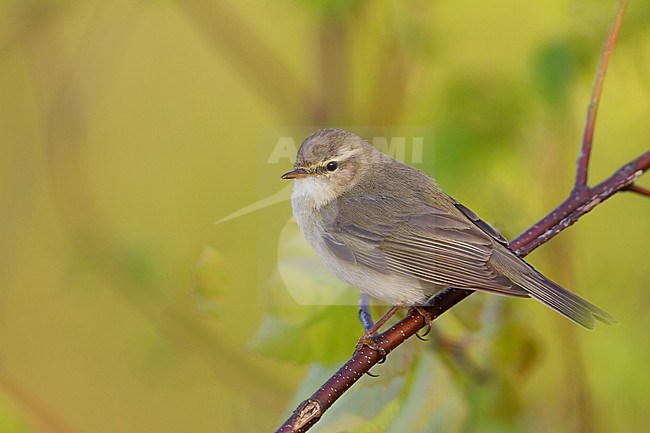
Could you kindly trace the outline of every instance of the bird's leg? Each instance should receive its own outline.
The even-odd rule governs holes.
[[[403,307],[403,304],[399,304],[392,307],[375,323],[371,327],[367,329],[363,337],[361,338],[368,337],[372,337],[397,311]]]
[[[382,357],[382,361],[380,363],[384,361],[386,354],[385,350],[375,343],[372,338],[377,332],[397,311],[403,307],[403,303],[394,306],[377,321],[373,324],[367,305],[362,299],[360,302],[360,307],[359,316],[366,332],[360,338],[356,346],[355,351],[360,351],[364,345],[378,352]]]
[[[369,303],[369,296],[365,293],[361,293],[359,300],[359,309],[358,316],[364,330],[366,332],[370,330],[374,324],[370,310]]]

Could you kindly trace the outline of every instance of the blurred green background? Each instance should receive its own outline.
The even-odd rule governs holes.
[[[284,189],[278,176],[291,164],[263,165],[276,143],[268,130],[334,125],[351,129],[416,127],[428,130],[422,165],[447,191],[513,238],[568,194],[595,67],[616,4],[612,1],[592,0],[390,2],[381,0],[178,1],[4,0],[0,12],[0,432],[271,432],[351,351],[360,331],[354,306],[306,306],[292,302],[278,273],[278,240],[291,212],[286,200],[216,225],[216,220]],[[621,324],[586,332],[534,302],[475,295],[436,322],[431,342],[409,341],[377,368],[378,379],[366,377],[318,424],[318,431],[637,432],[649,426],[650,352],[648,341],[650,201],[622,192],[529,257],[541,271],[613,314]],[[650,3],[632,0],[609,71],[597,126],[591,174],[592,184],[648,148],[650,141]],[[322,282],[304,268],[299,284],[337,285],[331,276]],[[345,290],[341,296],[353,303],[357,293]]]

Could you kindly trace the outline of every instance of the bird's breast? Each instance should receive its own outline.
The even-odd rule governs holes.
[[[316,208],[306,200],[305,196],[295,191],[292,197],[292,206],[295,219],[305,239],[328,269],[347,284],[391,305],[402,303],[413,305],[423,302],[431,292],[422,282],[413,277],[409,277],[392,273],[381,273],[360,264],[343,260],[332,252],[325,240],[327,235],[329,207]]]

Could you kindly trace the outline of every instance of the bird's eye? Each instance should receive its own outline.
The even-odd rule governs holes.
[[[331,172],[335,171],[338,167],[338,165],[337,161],[330,161],[326,166],[327,171]]]

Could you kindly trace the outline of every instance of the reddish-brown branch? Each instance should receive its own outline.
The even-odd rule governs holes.
[[[597,114],[603,87],[608,64],[618,35],[624,14],[629,0],[620,0],[617,10],[615,18],[612,24],[601,55],[597,69],[591,97],[587,112],[586,119],[581,148],[577,160],[576,175],[574,189],[580,189],[586,187],[588,175],[588,169]]]
[[[650,189],[638,185],[632,184],[624,190],[637,193],[646,196],[650,197]]]
[[[639,176],[650,168],[650,150],[619,169],[606,180],[591,188],[574,189],[566,200],[510,243],[512,249],[520,256],[524,255],[546,242],[561,231],[576,222],[578,218],[593,209],[596,205],[610,197],[615,193],[621,190],[628,189]],[[517,247],[514,243],[522,245]]]
[[[509,243],[510,247],[518,256],[523,257],[574,223],[582,216],[599,204],[621,190],[627,190],[650,196],[650,190],[634,185],[635,180],[650,169],[650,150],[617,170],[606,180],[591,188],[587,187],[587,175],[597,109],[602,89],[606,69],[628,0],[621,0],[600,61],[591,100],[588,109],[585,131],[576,169],[576,179],[574,187],[567,199],[531,227]],[[326,382],[308,399],[302,403],[276,432],[287,433],[305,432],[318,421],[324,412],[357,381],[375,365],[383,360],[385,356],[425,326],[425,320],[416,310],[411,309],[405,318],[383,333],[376,337],[376,344],[383,352],[363,346]],[[433,305],[425,308],[434,320],[448,310],[474,292],[472,291],[450,288],[436,295]],[[368,321],[367,311],[361,311],[362,316]]]
[[[302,402],[287,421],[278,429],[275,433],[294,433],[307,431],[335,401],[376,364],[382,361],[383,356],[376,350],[363,346],[326,382],[308,399]],[[414,310],[410,310],[406,317],[385,332],[377,336],[374,340],[378,346],[385,350],[386,354],[392,351],[410,337],[416,334],[425,324],[423,317]],[[474,292],[470,291],[454,289],[447,289],[435,306],[427,307],[427,311],[431,314],[433,320]]]

